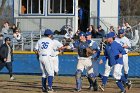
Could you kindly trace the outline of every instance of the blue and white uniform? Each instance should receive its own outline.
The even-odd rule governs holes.
[[[79,37],[80,35],[80,40],[78,40],[74,43],[74,47],[78,49],[78,60],[76,74],[75,72],[76,78],[76,87],[77,91],[80,91],[82,87],[82,79],[81,78],[83,70],[85,69],[87,72],[88,77],[93,78],[95,78],[95,74],[93,72],[93,67],[91,59],[91,56],[87,57],[86,52],[86,48],[90,47],[89,46],[89,44],[85,37],[86,37],[86,34],[84,32],[80,32]]]
[[[97,43],[98,42],[96,42],[92,40],[91,41],[91,42],[89,46],[95,51],[96,51],[96,53],[92,55],[92,59],[94,72],[97,77],[99,75],[98,66],[99,62],[98,64],[98,59],[100,55],[100,49]]]
[[[78,48],[78,60],[77,69],[82,71],[82,73],[84,69],[86,69],[88,74],[93,73],[93,68],[91,68],[92,66],[91,56],[89,57],[86,56],[86,48],[90,46],[89,45],[87,41],[83,42],[80,42],[79,40],[75,42],[74,47],[77,48]]]
[[[113,76],[116,80],[116,82],[117,86],[122,90],[120,91],[125,91],[124,87],[122,83],[123,82],[125,82],[126,84],[127,81],[125,77],[123,76],[122,75],[123,59],[124,58],[119,56],[121,53],[121,55],[125,55],[126,53],[126,52],[120,44],[115,41],[114,41],[110,43],[109,43],[105,46],[104,53],[105,51],[104,55],[105,55],[103,58],[104,61],[108,60],[108,66],[110,66],[110,68],[108,69],[105,68],[105,71],[110,70],[107,72],[111,73],[110,72],[113,68]],[[102,84],[105,86],[107,82],[108,76],[104,76],[106,75],[102,76]],[[115,33],[111,32],[107,34],[107,38],[113,38],[115,35]]]
[[[96,43],[93,39],[92,41],[92,36],[91,32],[86,32],[86,35],[87,41],[89,44],[89,46],[93,51],[94,52],[92,56],[91,57],[92,62],[93,66],[92,65],[93,69],[93,73],[94,77],[91,78],[89,74],[87,77],[88,81],[90,85],[89,89],[92,90],[97,91],[98,90],[98,86],[97,81],[95,77],[96,76],[100,75],[99,74],[98,67],[98,59],[100,55],[100,49],[97,43],[97,41]]]
[[[53,67],[54,65],[52,59],[52,57],[54,53],[54,46],[55,46],[54,42],[51,38],[51,37],[53,34],[53,33],[50,29],[46,29],[44,33],[44,35],[47,37],[42,38],[39,40],[38,41],[35,46],[34,50],[37,51],[38,55],[39,55],[40,67],[42,71],[42,91],[45,92],[47,91],[46,84],[46,76],[48,79],[48,91],[50,90],[51,92],[52,88],[52,84],[54,75],[54,67]]]
[[[100,49],[96,41],[92,40],[91,36],[92,36],[91,32],[86,32],[87,42],[89,43],[89,47],[93,50],[97,52],[93,54],[92,57],[93,67],[94,73],[97,77],[99,73],[98,70],[98,66],[99,62],[98,64],[98,59],[100,55]],[[89,39],[89,37],[90,37],[90,38]]]
[[[39,40],[38,41],[35,47],[35,50],[38,50],[39,56],[40,65],[42,72],[42,77],[44,77],[44,79],[47,75],[54,76],[54,72],[53,63],[51,59],[51,57],[54,53],[54,49],[53,51],[54,47],[54,45],[55,45],[52,39],[48,38],[49,37],[45,37]]]
[[[123,58],[119,58],[119,54],[123,54],[122,55],[126,54],[125,50],[122,48],[120,44],[115,41],[111,42],[113,43],[107,45],[105,49],[105,55],[104,60],[107,60],[108,58],[108,64],[111,68],[114,67],[114,70],[113,75],[115,79],[119,80],[121,78],[122,74],[121,69],[122,71],[123,63]]]
[[[54,52],[52,55],[52,59],[54,68],[54,72],[58,73],[59,69],[59,56],[58,58],[59,50],[58,49],[64,46],[63,45],[63,44],[57,40],[53,39],[54,45],[54,50],[53,48]]]
[[[124,71],[125,77],[128,78],[129,65],[128,64],[128,52],[130,47],[131,49],[131,44],[128,38],[124,36],[120,38],[118,37],[114,40],[119,43],[120,45],[121,43],[121,46],[125,49],[126,53],[127,54],[123,55],[123,59]],[[121,35],[119,34],[124,34],[125,31],[123,30],[119,30],[118,34]],[[127,48],[124,48],[124,46],[127,46]]]

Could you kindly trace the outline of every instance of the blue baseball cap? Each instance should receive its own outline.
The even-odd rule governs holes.
[[[83,32],[81,32],[80,31],[79,36],[85,36],[87,35]]]
[[[118,34],[124,34],[125,33],[124,29],[120,29],[119,31],[118,29]]]
[[[115,37],[115,33],[114,32],[110,32],[104,36],[107,38],[111,38]]]
[[[86,32],[86,36],[92,35],[91,32]]]
[[[52,35],[55,34],[51,31],[53,30],[47,29],[46,29],[44,33],[44,35]]]

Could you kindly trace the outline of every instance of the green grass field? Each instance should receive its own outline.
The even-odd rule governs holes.
[[[0,93],[42,93],[41,88],[41,76],[35,75],[15,75],[16,80],[11,80],[9,79],[9,75],[1,74],[0,75]],[[74,91],[75,87],[75,77],[71,76],[72,77],[68,76],[56,76],[54,80],[53,87],[56,92],[57,93],[71,93],[76,91]],[[89,91],[88,88],[88,83],[86,77],[83,77],[83,81],[82,92],[79,93],[94,93],[92,92],[97,93],[119,93],[119,90],[116,85],[114,80],[112,78],[110,79],[109,80],[105,91],[103,92],[100,90],[96,92],[92,91]],[[140,93],[140,78],[131,78],[133,85],[133,86],[131,90],[127,90],[127,93]],[[98,80],[99,82],[98,81],[99,85],[101,82],[102,81]]]

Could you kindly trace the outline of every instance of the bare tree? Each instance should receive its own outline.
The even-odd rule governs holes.
[[[140,7],[139,3],[140,5],[140,0],[120,0],[121,5],[120,6],[121,12],[121,16],[139,16],[140,14],[140,10],[139,12]]]
[[[0,8],[0,14],[1,16],[4,9],[4,6],[7,0],[2,0]]]

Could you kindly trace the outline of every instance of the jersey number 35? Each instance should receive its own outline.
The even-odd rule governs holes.
[[[42,49],[47,49],[49,44],[48,42],[42,42],[41,45],[42,43],[41,48]]]

